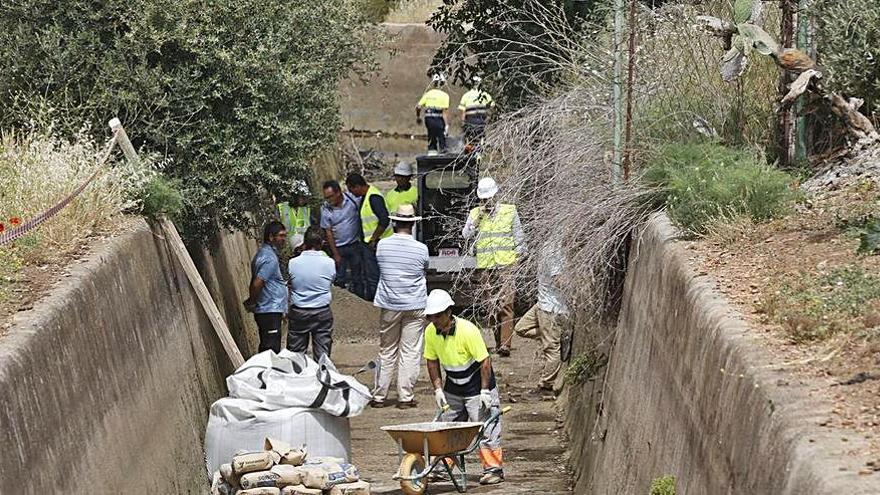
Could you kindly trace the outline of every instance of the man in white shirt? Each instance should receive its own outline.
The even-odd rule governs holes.
[[[412,233],[415,223],[422,218],[415,215],[415,210],[411,204],[404,204],[388,217],[394,222],[394,235],[379,241],[376,252],[380,276],[373,304],[380,308],[380,370],[378,382],[371,405],[378,408],[386,406],[386,399],[397,369],[398,408],[416,407],[413,390],[418,379],[423,344],[424,312],[427,296],[425,273],[427,269],[429,256],[427,246],[413,238]]]
[[[550,240],[543,245],[539,253],[537,263],[538,292],[537,303],[520,319],[515,328],[515,333],[521,337],[540,340],[543,365],[538,385],[534,392],[538,394],[554,391],[554,385],[561,369],[560,350],[560,322],[568,313],[566,302],[559,292],[557,279],[563,272],[560,244],[558,240]]]
[[[330,356],[332,344],[333,315],[330,306],[332,298],[331,287],[336,275],[336,265],[333,259],[328,256],[322,251],[325,233],[320,226],[309,226],[303,237],[303,250],[301,254],[291,259],[288,264],[290,292],[289,328],[287,342],[287,349],[293,352],[306,353],[311,338],[313,358],[317,361],[324,355]]]

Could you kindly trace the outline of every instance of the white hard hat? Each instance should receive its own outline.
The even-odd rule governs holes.
[[[306,181],[301,179],[296,179],[293,184],[293,192],[298,195],[309,196],[311,192],[308,185]]]
[[[435,289],[430,292],[427,298],[426,306],[424,312],[427,315],[432,315],[441,313],[451,307],[455,304],[449,293],[444,290],[439,289]]]
[[[394,175],[407,176],[413,176],[411,165],[405,162],[406,161],[401,161],[395,166],[393,171]]]
[[[443,83],[447,80],[446,79],[445,75],[442,73],[437,73],[432,76],[432,82],[438,83]]]
[[[481,83],[482,79],[480,76],[474,75],[471,79],[473,83],[478,85],[479,84]]]
[[[489,199],[495,196],[499,189],[497,184],[495,180],[491,177],[487,177],[482,179],[478,182],[477,193],[477,197],[480,199]]]

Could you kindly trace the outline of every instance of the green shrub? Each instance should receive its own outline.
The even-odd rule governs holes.
[[[670,475],[666,475],[653,480],[651,484],[650,495],[676,495],[676,478]]]
[[[700,236],[705,234],[708,226],[721,219],[745,216],[756,222],[764,221],[786,213],[796,196],[791,184],[796,180],[791,175],[767,165],[758,156],[746,151],[713,144],[671,144],[659,148],[642,178],[647,184],[658,189],[657,199],[660,206],[665,206],[672,220],[691,235]]]
[[[161,216],[166,216],[173,219],[178,215],[183,208],[183,198],[179,187],[179,183],[162,175],[156,175],[146,186],[140,195],[139,199],[141,206],[141,213],[148,217],[155,219]]]
[[[813,4],[811,14],[819,26],[817,40],[820,61],[828,74],[825,84],[847,96],[864,97],[865,107],[861,110],[867,115],[880,111],[880,10],[876,0],[819,0]]]
[[[100,142],[108,136],[107,120],[119,116],[137,148],[169,157],[164,173],[181,181],[185,199],[184,234],[200,240],[220,226],[247,227],[252,217],[244,213],[260,210],[264,193],[282,196],[289,193],[295,178],[305,178],[316,153],[335,142],[340,122],[337,93],[339,82],[370,59],[375,32],[354,0],[259,0],[247,3],[236,0],[134,0],[119,2],[21,0],[5,3],[0,21],[0,60],[4,61],[0,77],[0,127],[27,128],[35,118],[49,117],[58,133],[67,138],[85,125]]]

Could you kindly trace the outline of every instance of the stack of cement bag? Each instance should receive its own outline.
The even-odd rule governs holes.
[[[370,389],[350,376],[340,374],[328,359],[324,358],[318,363],[306,355],[283,350],[277,354],[270,350],[254,355],[227,379],[228,397],[220,399],[212,405],[206,431],[205,451],[208,474],[215,472],[239,450],[261,451],[265,437],[276,438],[291,445],[308,445],[312,456],[329,456],[346,460],[350,458],[350,428],[348,418],[359,415],[371,399]]]
[[[266,438],[264,444],[265,450],[258,452],[242,452],[232,457],[230,463],[221,465],[219,470],[213,476],[211,495],[370,495],[370,484],[359,479],[359,473],[356,467],[337,458],[323,457],[308,458],[306,448],[294,448],[282,441]]]

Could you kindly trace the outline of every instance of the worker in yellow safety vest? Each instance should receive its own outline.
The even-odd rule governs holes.
[[[421,124],[421,110],[425,109],[425,124],[428,136],[428,155],[447,152],[446,136],[448,132],[448,122],[449,94],[439,88],[446,82],[444,74],[435,74],[432,78],[431,87],[421,98],[416,107],[416,122]]]
[[[488,177],[480,180],[477,189],[477,197],[481,204],[470,211],[462,233],[464,239],[475,239],[474,244],[478,274],[485,289],[490,291],[498,298],[497,311],[492,311],[490,321],[495,337],[496,345],[495,350],[502,357],[509,357],[513,335],[514,301],[515,289],[506,269],[513,266],[525,249],[523,232],[516,205],[497,202],[496,197],[499,189],[495,180]]]
[[[313,221],[311,209],[308,205],[311,194],[311,192],[306,181],[300,179],[294,182],[293,189],[288,201],[279,202],[276,206],[280,219],[289,234],[289,238],[292,243],[297,240],[301,240],[308,227],[314,223]],[[297,247],[292,246],[295,251]]]
[[[379,240],[392,235],[392,231],[388,228],[390,221],[387,205],[381,191],[374,186],[367,183],[363,176],[357,173],[350,173],[346,179],[346,187],[355,197],[360,198],[360,209],[362,232],[362,253],[364,289],[364,300],[373,301],[379,280],[379,270],[375,252]]]
[[[494,108],[495,104],[491,95],[480,88],[482,79],[478,76],[472,76],[473,87],[463,95],[460,101],[458,108],[461,113],[464,137],[466,143],[475,143],[482,139],[490,112]]]
[[[412,185],[411,181],[413,173],[411,165],[402,161],[394,167],[394,177],[397,187],[389,191],[385,195],[385,200],[388,211],[392,212],[396,212],[401,205],[408,204],[417,209],[418,193],[417,188]]]

